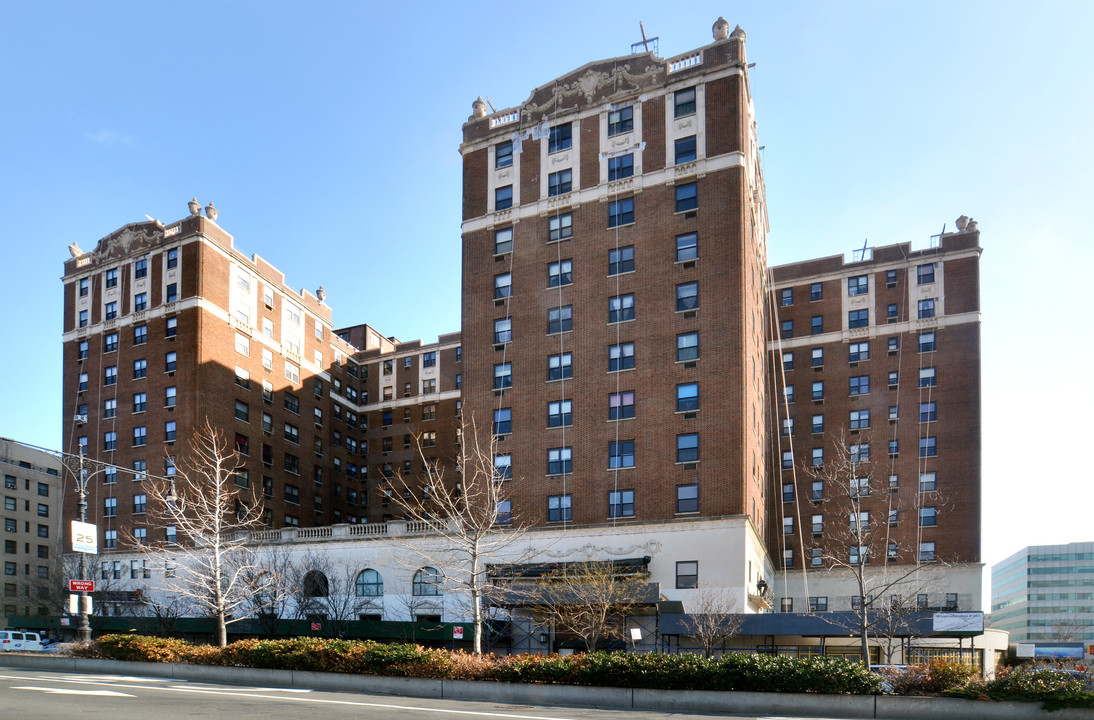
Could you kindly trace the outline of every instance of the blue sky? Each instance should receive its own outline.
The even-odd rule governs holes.
[[[302,3],[298,2],[5,3],[0,32],[0,214],[4,269],[0,292],[0,435],[50,447],[60,446],[61,272],[71,241],[91,250],[100,237],[147,214],[169,223],[184,216],[189,198],[216,202],[222,225],[245,253],[258,253],[285,271],[293,288],[325,288],[338,325],[369,322],[387,334],[429,340],[459,328],[460,131],[478,94],[500,108],[521,104],[533,88],[592,60],[626,54],[643,24],[666,58],[707,43],[718,15],[745,28],[768,194],[771,264],[846,252],[863,244],[923,243],[963,213],[979,220],[983,254],[984,561],[995,563],[1026,545],[1091,540],[1094,476],[1082,447],[1084,408],[1094,404],[1085,371],[1094,356],[1086,277],[1094,262],[1089,221],[1094,142],[1091,131],[1094,4],[993,2],[651,3]]]

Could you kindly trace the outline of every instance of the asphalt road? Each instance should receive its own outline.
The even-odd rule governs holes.
[[[74,674],[0,668],[0,718],[16,720],[63,720],[77,716],[115,720],[171,720],[208,717],[223,720],[254,718],[273,720],[311,718],[321,714],[322,720],[449,720],[644,720],[657,717],[670,717],[682,720],[713,717],[708,715],[667,714],[646,711],[500,704],[485,702],[441,700],[347,693],[198,683],[146,677]]]

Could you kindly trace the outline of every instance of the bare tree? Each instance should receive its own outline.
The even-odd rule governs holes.
[[[631,568],[624,570],[611,561],[590,561],[565,564],[544,574],[526,593],[528,597],[526,601],[533,604],[546,616],[556,629],[582,638],[589,652],[594,651],[601,639],[627,639],[626,618],[644,611],[659,599],[649,583],[645,572],[636,572]]]
[[[1058,642],[1072,642],[1078,639],[1087,628],[1080,620],[1076,614],[1062,612],[1057,614],[1053,618],[1053,625],[1049,634],[1051,639]]]
[[[248,614],[254,616],[266,635],[271,638],[279,635],[281,622],[291,611],[291,606],[297,595],[295,567],[281,549],[275,546],[266,546],[256,552],[253,563],[245,579],[245,584],[252,589],[247,601]]]
[[[726,642],[740,631],[743,621],[736,598],[727,589],[708,587],[699,587],[692,595],[688,603],[690,610],[683,622],[684,629],[699,643],[705,657],[712,658],[717,648],[724,649]]]
[[[449,476],[441,464],[426,456],[418,438],[418,451],[424,462],[425,473],[418,479],[402,475],[392,479],[392,499],[410,522],[420,524],[435,533],[435,538],[427,540],[420,539],[406,543],[426,565],[438,569],[446,587],[457,590],[466,599],[473,626],[473,653],[482,653],[485,594],[490,583],[487,574],[487,560],[504,555],[510,560],[527,557],[527,552],[517,549],[526,532],[511,514],[507,492],[508,468],[495,465],[496,440],[492,435],[488,441],[482,440],[473,420],[458,428],[461,439],[457,448],[456,472]]]
[[[807,465],[804,472],[814,481],[822,483],[827,510],[840,519],[825,526],[822,544],[823,560],[826,566],[846,570],[855,583],[856,594],[852,602],[853,630],[859,639],[862,662],[869,666],[869,636],[884,629],[893,638],[903,629],[908,617],[905,606],[899,603],[894,607],[891,598],[895,596],[908,597],[913,589],[919,586],[921,569],[918,559],[918,547],[903,546],[894,529],[900,519],[919,521],[915,508],[907,503],[908,493],[901,495],[877,484],[870,458],[869,434],[863,434],[855,444],[848,444],[842,436],[831,445],[832,456],[819,466]],[[891,563],[902,554],[915,553],[917,562],[909,564]],[[871,562],[882,564],[878,569],[870,567]],[[912,493],[912,497],[919,499],[921,493]]]
[[[328,556],[310,550],[294,567],[291,584],[295,594],[294,601],[297,617],[303,619],[322,619],[324,630],[333,635],[343,636],[351,624],[369,603],[356,595],[356,570],[351,566],[335,567]]]
[[[141,553],[164,568],[160,592],[177,596],[198,612],[213,618],[216,624],[216,640],[221,647],[227,645],[227,624],[243,618],[237,611],[246,608],[254,588],[251,584],[258,567],[249,539],[249,531],[261,524],[261,510],[255,496],[236,485],[236,471],[243,465],[223,434],[207,423],[192,436],[175,476],[147,480],[150,512],[156,522],[176,529],[176,541],[137,546]]]

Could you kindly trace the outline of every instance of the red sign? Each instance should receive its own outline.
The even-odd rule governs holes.
[[[464,628],[461,626],[453,626],[453,639],[464,639]]]
[[[321,623],[317,622],[312,622],[311,625],[311,630],[313,631],[317,631],[321,630]]]
[[[70,592],[94,592],[94,581],[86,580],[69,580],[69,586]]]

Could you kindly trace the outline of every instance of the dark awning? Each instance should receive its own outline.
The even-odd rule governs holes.
[[[501,579],[538,578],[555,573],[566,568],[599,567],[610,563],[614,572],[624,575],[631,575],[641,572],[645,572],[651,560],[650,555],[645,557],[595,561],[536,563],[490,564],[486,566],[487,575],[492,579]]]

